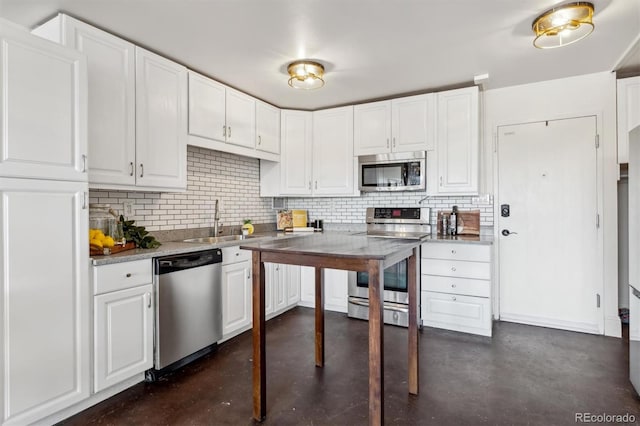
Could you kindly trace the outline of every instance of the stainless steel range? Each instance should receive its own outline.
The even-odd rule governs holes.
[[[366,235],[374,238],[426,239],[431,233],[430,216],[430,208],[367,208],[366,215],[367,230]],[[385,323],[404,327],[408,327],[408,274],[407,261],[406,259],[384,270],[384,306],[383,315]],[[368,320],[369,307],[368,294],[368,284],[369,278],[367,272],[350,272],[348,283],[348,317]],[[419,267],[416,279],[419,283]]]

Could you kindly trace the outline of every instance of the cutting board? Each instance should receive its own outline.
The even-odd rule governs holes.
[[[472,210],[470,211],[458,211],[458,235],[480,235],[480,210]],[[440,233],[442,220],[442,216],[449,218],[451,211],[438,211],[437,224],[438,233]]]

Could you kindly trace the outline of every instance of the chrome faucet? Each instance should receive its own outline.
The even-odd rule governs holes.
[[[214,227],[213,229],[214,237],[218,235],[219,231],[219,222],[220,218],[219,211],[219,200],[217,199],[215,200],[214,221]]]

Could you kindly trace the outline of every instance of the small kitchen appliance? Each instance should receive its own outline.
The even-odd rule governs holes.
[[[426,170],[425,166],[426,154],[425,150],[416,152],[398,153],[393,153],[377,155],[363,156],[358,157],[359,190],[363,192],[392,191],[417,191],[426,189]]]
[[[374,238],[424,239],[431,235],[430,214],[430,208],[367,208],[366,215],[367,229],[366,236]],[[383,314],[384,323],[401,326],[408,327],[409,315],[408,298],[408,275],[407,258],[384,270]],[[368,320],[369,307],[368,292],[369,277],[367,272],[349,272],[348,279],[348,317]],[[419,283],[419,266],[416,279]]]

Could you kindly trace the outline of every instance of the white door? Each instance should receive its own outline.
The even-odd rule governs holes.
[[[356,156],[382,154],[387,153],[391,151],[391,101],[381,101],[354,106],[354,151]]]
[[[86,135],[87,86],[86,75],[86,60],[81,53],[32,35],[4,20],[0,20],[0,96],[2,117],[0,121],[0,176],[86,181],[87,140]]]
[[[136,147],[137,173],[136,182],[138,186],[159,188],[186,189],[186,148],[187,126],[187,73],[186,68],[167,59],[140,48],[136,47]]]
[[[247,95],[227,87],[226,94],[226,141],[233,144],[247,147],[252,149],[255,148],[255,99]]]
[[[509,213],[498,207],[499,255],[500,316],[502,320],[591,333],[603,333],[603,310],[598,306],[603,287],[601,267],[603,262],[598,227],[597,183],[596,117],[576,118],[498,127],[498,206],[509,206]]]
[[[205,77],[195,73],[189,70],[188,75],[188,134],[214,140],[225,141],[226,130],[225,123],[225,86]]]
[[[256,149],[262,151],[278,154],[280,153],[280,110],[277,108],[261,101],[256,101],[256,128],[257,134]]]
[[[252,297],[251,266],[249,261],[235,263],[226,265],[222,265],[222,289],[223,311],[223,335],[226,335],[251,324],[252,319],[251,304]]]
[[[0,310],[0,340],[4,343],[0,352],[1,384],[0,423],[31,424],[90,396],[90,338],[89,297],[88,211],[85,207],[87,183],[22,179],[0,179]]]
[[[312,177],[311,173],[312,163],[312,157],[311,153],[312,145],[312,112],[285,110],[281,112],[281,173],[281,195],[310,195],[312,191]]]
[[[437,126],[437,169],[438,173],[437,194],[444,195],[466,194],[471,195],[478,193],[478,169],[479,147],[478,141],[479,129],[478,100],[478,87],[472,87],[438,93],[437,100],[438,105]]]
[[[434,108],[435,102],[435,94],[420,95],[402,98],[392,100],[392,150],[395,152],[404,152],[434,150],[435,114]]]
[[[153,289],[152,284],[103,294],[94,297],[95,332],[94,341],[94,391],[98,392],[111,386],[145,371],[153,366],[153,314],[152,299]]]
[[[313,195],[348,195],[354,193],[354,172],[353,135],[353,106],[344,107],[313,112]]]
[[[88,92],[88,139],[90,156],[88,160],[90,183],[106,184],[135,185],[135,45],[63,14],[62,21],[65,33],[64,41],[66,45],[83,53],[87,56]]]

